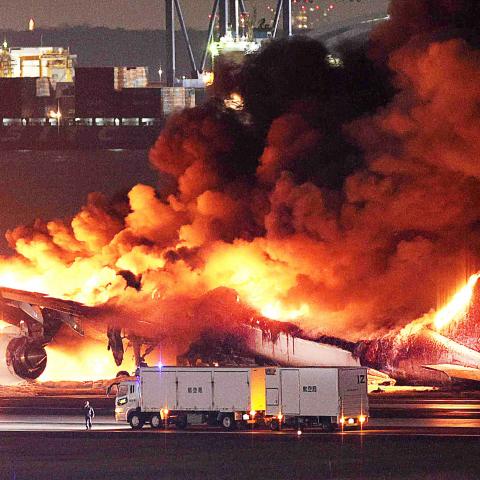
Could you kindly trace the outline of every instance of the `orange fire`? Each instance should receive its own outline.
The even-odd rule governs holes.
[[[10,325],[9,324],[1,320],[0,321],[0,333],[6,328]]]
[[[293,303],[288,294],[290,289],[296,285],[297,279],[297,271],[293,268],[289,268],[281,262],[276,262],[263,251],[262,247],[253,243],[237,242],[232,245],[220,245],[209,255],[204,274],[210,289],[222,286],[236,290],[242,300],[249,304],[267,317],[275,320],[286,321],[294,320],[310,315],[310,306],[304,302],[297,302]]]
[[[135,367],[133,359],[127,356],[124,360],[121,368],[115,365],[111,352],[107,351],[105,345],[93,342],[87,347],[76,349],[74,353],[70,350],[65,350],[60,347],[52,346],[47,346],[46,349],[48,357],[46,371],[39,377],[39,381],[45,382],[50,381],[89,381],[102,380],[114,378],[120,369],[128,371],[130,373],[134,371]]]
[[[465,314],[471,302],[475,285],[480,277],[480,273],[471,275],[466,284],[461,288],[460,288],[446,305],[435,313],[432,323],[436,330],[440,330],[446,327],[453,321],[459,318],[460,316]]]
[[[440,331],[458,319],[465,315],[472,300],[474,289],[480,276],[480,272],[471,275],[465,284],[459,288],[449,301],[441,308],[426,314],[420,318],[409,323],[401,331],[399,337],[400,338],[417,333],[425,327]]]

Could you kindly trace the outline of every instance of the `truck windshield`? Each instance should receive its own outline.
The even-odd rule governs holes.
[[[128,391],[128,387],[127,385],[121,384],[118,388],[118,392],[117,396],[122,396],[127,395]]]

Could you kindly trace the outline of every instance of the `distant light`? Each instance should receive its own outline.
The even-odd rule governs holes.
[[[302,435],[302,431],[303,430],[299,429],[297,431],[297,436],[298,436]]]
[[[348,424],[354,424],[355,422],[356,421],[352,418],[349,418],[348,420]]]
[[[233,92],[235,93],[231,93],[229,97],[228,97],[224,100],[224,104],[227,108],[238,111],[243,110],[244,106],[244,102],[242,97],[240,94]]]
[[[28,30],[30,31],[34,31],[35,27],[35,22],[33,18],[31,18],[29,19]]]
[[[57,111],[51,110],[49,113],[49,117],[53,119],[57,119],[57,120],[61,118],[62,115],[60,111],[61,110]]]
[[[162,369],[163,367],[163,363],[161,362],[159,362],[157,366],[158,366],[159,369]]]

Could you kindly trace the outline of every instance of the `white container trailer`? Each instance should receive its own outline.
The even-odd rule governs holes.
[[[163,419],[167,424],[174,423],[180,428],[185,428],[189,424],[220,424],[227,429],[233,429],[238,421],[253,422],[257,411],[265,411],[265,369],[239,368],[143,367],[138,370],[137,379],[121,382],[118,387],[115,412],[116,421],[128,421],[133,428],[140,428],[147,422],[154,428],[160,427]]]
[[[283,425],[296,427],[300,429],[307,426],[320,426],[326,430],[333,430],[339,427],[349,426],[360,426],[365,423],[368,416],[367,370],[361,367],[312,367],[292,368],[275,367],[265,369],[266,377],[266,401],[265,422],[274,430],[279,428]]]

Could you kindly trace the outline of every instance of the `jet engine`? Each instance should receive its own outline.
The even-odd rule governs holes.
[[[27,337],[23,336],[14,336],[3,333],[0,337],[0,385],[13,384],[18,383],[23,380],[32,380],[37,378],[44,372],[47,362],[47,355],[44,346],[40,343],[33,341]]]

